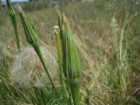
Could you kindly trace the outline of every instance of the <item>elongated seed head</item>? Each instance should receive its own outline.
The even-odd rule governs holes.
[[[10,15],[11,16],[15,16],[16,12],[15,11],[10,3],[10,0],[6,0],[8,9],[8,11]]]
[[[63,56],[63,71],[66,78],[70,80],[73,79],[79,78],[81,73],[81,66],[79,57],[78,52],[73,40],[73,34],[70,27],[69,23],[65,15],[61,16],[63,17],[59,17],[58,22],[58,24],[60,28],[60,33],[61,41]]]
[[[15,33],[16,43],[19,50],[20,52],[20,42],[18,33],[17,28],[16,14],[16,13],[9,0],[6,0],[7,4],[7,6],[9,13],[10,16],[12,21]]]
[[[29,44],[33,45],[33,46],[38,44],[38,40],[37,35],[35,31],[30,23],[24,13],[20,7],[19,12],[20,18],[22,22],[23,27],[25,32],[26,38]]]

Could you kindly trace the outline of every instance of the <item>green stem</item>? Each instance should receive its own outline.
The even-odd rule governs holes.
[[[58,96],[59,96],[54,85],[50,75],[47,68],[42,55],[40,50],[38,46],[36,45],[33,46],[33,47],[39,57],[42,64],[49,79],[51,84],[52,84],[52,86]]]
[[[70,82],[70,87],[73,99],[74,105],[80,105],[80,94],[79,81],[75,81],[71,83]]]
[[[62,65],[62,59],[61,46],[60,37],[59,33],[55,32],[56,40],[57,53],[58,57],[59,71],[60,71],[59,74],[60,81],[62,88],[62,89],[66,96],[67,96],[67,92],[65,86],[65,82],[63,78],[63,74]]]

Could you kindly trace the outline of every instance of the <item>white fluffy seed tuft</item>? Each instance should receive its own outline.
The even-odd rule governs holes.
[[[41,88],[45,87],[46,84],[49,83],[49,80],[45,71],[41,63],[39,58],[33,48],[29,47],[27,47],[20,52],[22,53],[17,54],[13,63],[11,71],[11,76],[14,82],[18,83],[19,85],[19,86],[27,88],[33,87],[33,86]],[[52,79],[56,76],[57,72],[57,63],[55,58],[51,52],[46,48],[44,47],[40,47],[41,52],[43,56],[44,60],[46,64],[50,75]]]

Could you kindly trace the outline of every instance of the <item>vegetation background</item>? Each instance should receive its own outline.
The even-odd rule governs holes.
[[[140,0],[96,0],[92,1],[88,0],[71,1],[66,2],[62,0],[62,10],[68,18],[74,34],[74,40],[78,48],[82,63],[83,68],[80,87],[81,95],[81,105],[140,105],[140,29]],[[34,94],[33,90],[22,89],[13,83],[10,78],[10,72],[15,56],[17,52],[16,44],[14,38],[14,33],[12,25],[6,7],[2,7],[0,11],[0,105],[25,105],[32,104],[29,97],[29,100],[26,99],[31,95],[26,91],[32,91]],[[60,2],[56,1],[41,1],[44,3],[38,3],[34,1],[28,2],[30,3],[21,4],[29,20],[30,20],[39,36],[40,41],[40,45],[49,45],[51,49],[55,52],[55,37],[53,34],[53,26],[57,25],[57,11]],[[64,102],[64,98],[53,97],[52,93],[50,91],[47,95],[48,101],[48,105],[68,105]],[[29,46],[26,41],[24,35],[24,31],[17,15],[18,27],[18,32],[21,38],[22,48]],[[59,85],[56,76],[55,85]],[[58,88],[60,91],[60,95],[63,92]],[[22,97],[25,96],[26,98]]]

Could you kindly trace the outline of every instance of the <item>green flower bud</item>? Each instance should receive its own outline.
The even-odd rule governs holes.
[[[28,43],[34,46],[36,46],[38,44],[38,40],[37,35],[31,24],[29,22],[27,18],[22,10],[23,9],[19,9],[19,13],[22,23],[25,33],[27,41],[28,41]]]
[[[10,16],[12,21],[15,33],[16,41],[17,46],[20,51],[20,45],[19,36],[17,30],[17,24],[16,17],[16,13],[11,4],[9,0],[6,0],[9,13]]]

